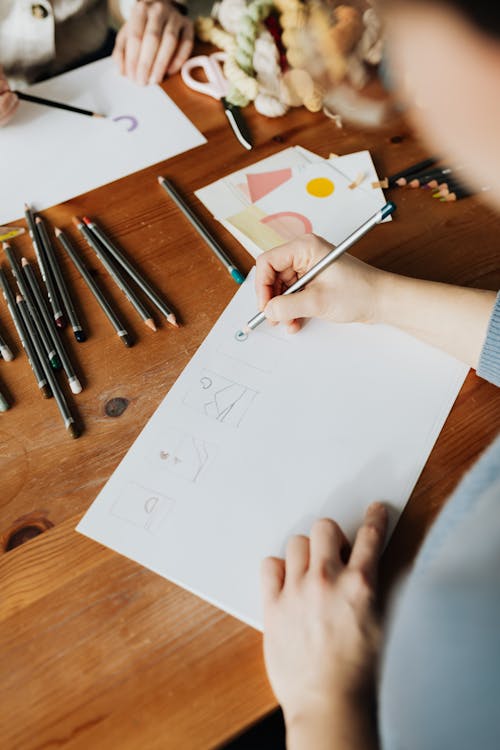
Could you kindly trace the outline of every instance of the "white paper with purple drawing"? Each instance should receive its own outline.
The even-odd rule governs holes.
[[[144,429],[78,526],[79,531],[145,566],[258,628],[262,625],[259,585],[259,563],[265,555],[282,555],[289,534],[309,532],[313,519],[326,515],[339,520],[351,538],[368,504],[375,499],[390,502],[393,526],[408,499],[468,371],[463,364],[397,330],[382,326],[336,325],[310,321],[299,334],[290,336],[282,329],[263,325],[245,338],[234,334],[257,309],[252,277],[245,282]],[[375,228],[381,240],[390,227]]]
[[[34,95],[63,102],[106,115],[106,119],[89,117],[22,101],[13,122],[0,130],[0,162],[5,185],[0,204],[0,225],[22,216],[25,201],[41,210],[205,143],[203,136],[159,86],[141,87],[118,74],[109,57],[32,86],[26,91]]]

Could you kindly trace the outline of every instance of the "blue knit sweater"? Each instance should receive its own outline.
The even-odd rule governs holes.
[[[461,483],[446,505],[426,538],[412,570],[397,600],[389,625],[382,659],[379,692],[379,722],[381,748],[387,750],[498,750],[500,746],[500,436],[495,441]],[[500,292],[489,325],[477,372],[492,383],[500,386]],[[499,404],[492,401],[492,418],[498,417]]]

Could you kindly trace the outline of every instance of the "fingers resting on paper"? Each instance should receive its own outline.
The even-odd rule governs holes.
[[[264,608],[264,654],[271,684],[287,716],[307,708],[308,701],[316,702],[321,695],[328,707],[333,696],[360,689],[374,668],[379,633],[375,606],[377,569],[387,530],[387,511],[380,502],[368,506],[363,522],[356,535],[352,550],[340,526],[332,520],[324,518],[313,523],[310,536],[292,536],[287,544],[285,560],[272,557],[263,560],[261,571],[261,584]]]
[[[194,34],[192,21],[180,13],[170,2],[158,0],[150,3],[138,2],[134,4],[130,17],[118,33],[113,53],[113,57],[121,73],[142,85],[150,83],[160,83],[166,75],[176,73],[192,51]]]
[[[315,317],[337,322],[375,322],[379,288],[378,281],[383,273],[346,253],[322,272],[302,290],[293,294],[284,296],[284,291],[303,275],[332,249],[333,245],[321,238],[311,234],[307,234],[268,251],[258,257],[256,263],[256,290],[259,309],[264,311],[270,323],[286,323],[291,333],[299,330],[303,318]]]

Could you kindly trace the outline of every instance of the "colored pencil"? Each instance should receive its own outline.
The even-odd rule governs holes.
[[[458,188],[452,188],[452,192],[449,192],[441,197],[440,200],[442,202],[453,202],[461,199],[467,197],[474,195],[474,191],[469,188],[462,187]]]
[[[442,183],[438,186],[438,190],[432,196],[438,197],[442,197],[448,194],[456,189],[462,189],[465,187],[463,183],[459,182],[456,180],[450,180],[447,182]]]
[[[43,223],[39,217],[35,218],[29,205],[25,203],[25,216],[31,240],[35,253],[40,273],[44,284],[46,288],[49,302],[57,328],[64,328],[65,322],[60,303],[52,276],[46,260],[46,247],[50,242]]]
[[[27,304],[22,295],[17,295],[16,302],[25,326],[29,333],[38,356],[42,364],[43,369],[51,390],[53,394],[68,434],[73,438],[77,438],[80,434],[63,393],[56,378],[44,356],[43,346],[39,336],[38,330],[28,312]]]
[[[431,167],[438,162],[438,157],[431,157],[408,167],[394,174],[388,178],[389,182],[389,188],[397,184],[402,186],[406,185],[407,179],[408,177]],[[401,184],[398,180],[404,180]]]
[[[451,174],[454,171],[450,168],[439,169],[431,170],[427,172],[420,173],[412,178],[408,183],[408,187],[413,188],[417,188],[422,187],[430,183],[435,179]]]
[[[80,323],[67,286],[55,253],[54,249],[44,225],[40,217],[36,217],[36,223],[40,231],[50,272],[54,281],[71,325],[76,341],[80,343],[86,341],[87,337]]]
[[[3,248],[11,267],[11,270],[22,296],[26,300],[30,314],[33,317],[38,329],[39,335],[45,349],[46,355],[53,369],[60,369],[62,364],[53,345],[51,337],[38,311],[37,305],[29,287],[26,283],[17,259],[11,247],[8,243],[3,243]]]
[[[0,242],[7,241],[16,237],[23,234],[26,230],[22,227],[6,226],[0,226]]]
[[[99,114],[92,111],[64,103],[36,96],[15,90],[12,93],[16,94],[19,99],[25,101],[32,103],[63,110],[87,116],[99,118],[105,118],[106,115]]]
[[[394,203],[388,202],[341,243],[335,247],[305,273],[300,278],[284,291],[284,295],[292,294],[301,290],[311,281],[323,271],[327,268],[374,227],[395,211],[396,207]],[[259,312],[248,321],[241,333],[246,334],[253,330],[259,325],[266,320],[265,312]]]
[[[29,287],[36,301],[39,311],[46,326],[69,383],[71,390],[75,395],[82,391],[82,387],[64,347],[55,329],[51,323],[50,313],[47,308],[43,294],[33,269],[27,259],[23,257],[21,263]]]
[[[56,326],[62,330],[66,325],[66,321],[62,310],[61,293],[57,279],[53,271],[53,266],[51,259],[54,255],[49,236],[43,220],[40,216],[36,216],[35,221],[36,227],[41,243],[41,250],[39,258],[37,258],[42,279],[46,287],[49,302]]]
[[[0,390],[0,413],[8,411],[10,407],[10,405],[6,398],[2,393]]]
[[[41,365],[28,332],[18,311],[13,294],[2,269],[0,269],[0,285],[8,309],[11,316],[22,346],[25,352],[41,393],[44,398],[50,398],[52,394],[46,379]]]
[[[137,312],[144,323],[153,331],[157,330],[155,323],[149,312],[143,305],[121,273],[108,256],[106,251],[101,244],[79,217],[73,217],[72,221],[76,227],[84,237],[115,283],[125,296]]]
[[[245,279],[244,275],[237,269],[233,262],[191,209],[169,180],[161,176],[157,178],[160,185],[165,191],[204,240],[218,259],[226,268],[231,276],[238,284],[242,284]]]
[[[123,342],[125,346],[130,347],[133,345],[133,340],[117,316],[109,303],[81,260],[76,251],[71,244],[69,240],[61,229],[55,228],[55,234],[63,248],[77,269],[119,337]]]
[[[5,361],[11,361],[15,358],[10,348],[5,341],[3,337],[0,332],[0,354]]]
[[[114,244],[100,227],[95,222],[84,216],[83,221],[105,248],[130,276],[133,280],[150,300],[163,314],[169,323],[178,328],[175,316],[172,311],[158,294],[137,270],[119,248]]]

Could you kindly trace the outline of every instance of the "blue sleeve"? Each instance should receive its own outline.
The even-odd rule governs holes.
[[[396,601],[387,628],[381,663],[379,687],[379,727],[382,750],[472,750],[498,750],[500,743],[500,545],[500,436],[470,472],[443,509],[420,550],[416,563]]]
[[[496,301],[489,324],[486,337],[481,354],[477,370],[477,375],[500,387],[500,291],[497,296]]]

